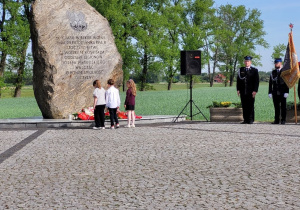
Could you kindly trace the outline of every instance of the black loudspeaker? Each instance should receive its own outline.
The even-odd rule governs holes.
[[[181,51],[181,75],[201,75],[201,51],[197,50],[193,51]]]

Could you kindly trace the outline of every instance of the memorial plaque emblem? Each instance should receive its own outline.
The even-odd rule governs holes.
[[[69,19],[71,28],[76,31],[83,31],[87,29],[87,24],[85,20],[85,15],[81,12],[69,12],[71,11],[67,12],[67,15]]]

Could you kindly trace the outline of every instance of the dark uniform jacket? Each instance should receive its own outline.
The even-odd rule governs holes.
[[[275,69],[276,70],[273,70],[270,76],[269,85],[269,94],[278,95],[284,95],[284,93],[289,93],[289,89],[288,87],[280,75],[281,75],[281,71],[279,71]]]
[[[250,67],[250,68],[247,72],[245,67],[241,67],[238,73],[237,78],[237,91],[240,91],[240,94],[245,95],[252,95],[253,92],[258,92],[259,82],[259,78],[258,69],[254,68],[255,67]]]

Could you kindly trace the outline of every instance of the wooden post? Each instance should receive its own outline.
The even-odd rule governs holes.
[[[297,124],[297,107],[296,94],[296,85],[294,85],[294,99],[295,113],[295,124]]]

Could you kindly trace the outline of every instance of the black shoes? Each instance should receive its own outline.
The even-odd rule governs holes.
[[[275,121],[271,124],[280,124],[279,121]],[[282,120],[281,123],[283,125],[287,122]]]
[[[279,121],[275,121],[273,122],[271,123],[273,124],[279,124]]]
[[[253,124],[253,121],[248,122],[244,121],[240,124]]]

